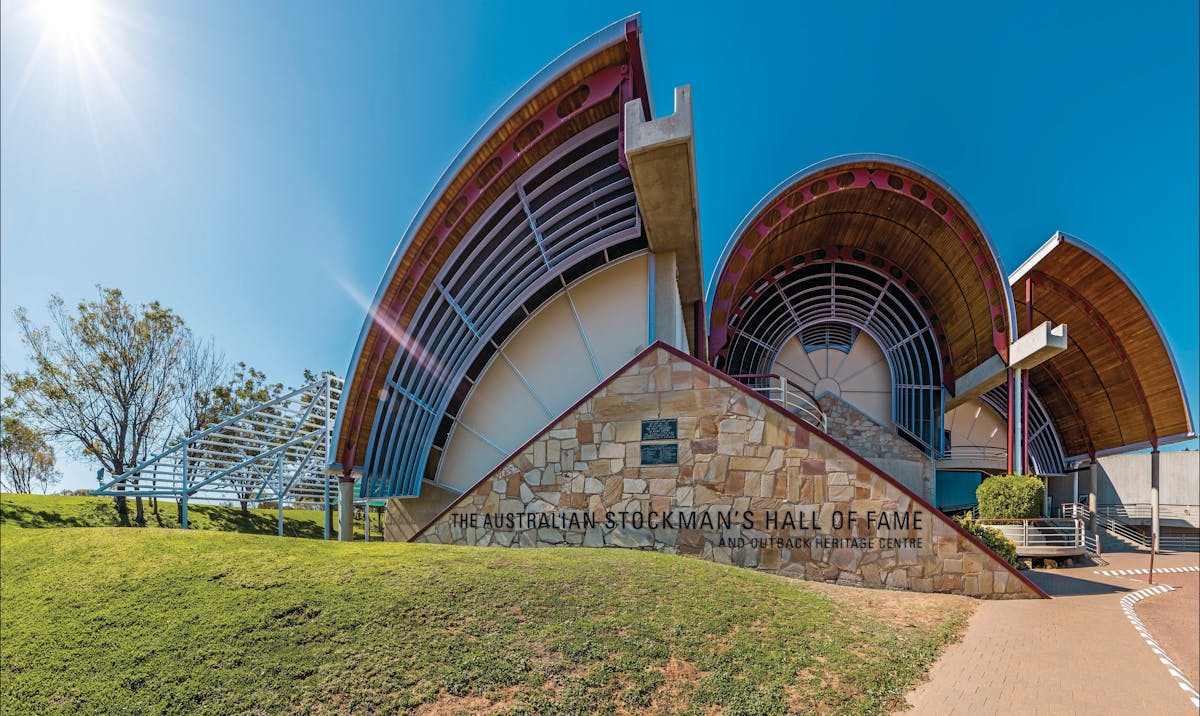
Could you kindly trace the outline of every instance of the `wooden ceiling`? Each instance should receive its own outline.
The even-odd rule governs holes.
[[[728,252],[724,266],[719,267],[710,321],[710,355],[718,355],[726,340],[725,326],[731,311],[767,272],[791,257],[821,249],[883,256],[898,266],[931,301],[930,318],[944,329],[950,352],[950,367],[954,378],[962,375],[996,353],[1007,356],[1010,313],[1007,280],[990,244],[965,207],[937,181],[908,166],[873,159],[830,165],[805,175],[769,199]]]
[[[1154,318],[1134,288],[1108,260],[1077,239],[1058,233],[1011,277],[1019,324],[1025,330],[1025,281],[1033,281],[1033,320],[1068,324],[1069,349],[1030,371],[1031,384],[1048,409],[1069,459],[1186,439],[1194,429],[1178,372],[1168,346]]]
[[[401,347],[420,351],[420,346],[406,346],[411,321],[443,264],[487,208],[533,165],[571,137],[602,120],[618,114],[623,100],[644,95],[645,82],[639,54],[628,49],[641,41],[636,20],[630,20],[620,41],[606,43],[567,67],[531,94],[525,103],[511,112],[461,165],[461,169],[448,182],[418,226],[411,227],[400,247],[368,318],[343,402],[336,456],[347,473],[365,456],[374,416],[386,384],[388,371]]]

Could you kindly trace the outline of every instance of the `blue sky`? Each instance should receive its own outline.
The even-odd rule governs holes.
[[[373,294],[396,242],[427,192],[474,130],[523,82],[562,51],[617,18],[641,10],[656,113],[670,114],[673,86],[692,84],[706,275],[743,215],[776,184],[809,163],[847,152],[882,152],[914,160],[947,180],[976,209],[1010,271],[1058,229],[1079,236],[1112,258],[1133,280],[1158,316],[1178,359],[1195,416],[1198,404],[1198,64],[1196,3],[1162,3],[1147,11],[1126,3],[856,3],[736,5],[722,12],[697,11],[695,3],[152,2],[92,0],[90,28],[57,27],[35,1],[0,2],[0,354],[8,370],[24,362],[10,311],[24,304],[39,318],[51,292],[72,302],[94,295],[95,283],[122,288],[132,301],[161,300],[236,360],[246,360],[286,384],[298,384],[302,368],[345,370],[364,314],[359,299]],[[67,486],[91,486],[94,466],[66,465]]]

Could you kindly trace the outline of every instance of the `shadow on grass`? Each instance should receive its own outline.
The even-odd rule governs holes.
[[[195,528],[258,534],[278,534],[278,518],[276,514],[269,514],[265,511],[252,511],[244,514],[240,509],[219,507],[208,505],[197,505],[189,507],[189,525]],[[283,523],[283,535],[308,538],[323,538],[322,514],[317,513],[317,521],[299,520],[285,516]]]
[[[120,518],[112,501],[106,498],[57,498],[53,496],[20,497],[0,499],[0,523],[31,529],[131,526],[130,520]],[[278,534],[278,514],[273,510],[251,510],[244,512],[240,508],[212,505],[194,504],[189,506],[189,528],[194,529],[270,535]],[[323,513],[314,510],[311,517],[297,518],[295,510],[286,510],[282,532],[286,536],[319,539],[323,537]],[[144,514],[147,528],[177,529],[180,524],[178,503],[162,501],[156,510],[147,505]],[[130,514],[135,509],[130,503]]]
[[[128,520],[122,521],[111,504],[100,503],[82,506],[76,512],[68,512],[44,509],[38,509],[5,501],[0,506],[0,522],[11,523],[23,528],[85,527],[128,526]]]

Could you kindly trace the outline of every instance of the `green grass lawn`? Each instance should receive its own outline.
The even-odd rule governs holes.
[[[35,495],[0,493],[0,523],[33,528],[58,527],[91,527],[120,526],[120,522],[113,499],[105,497]],[[279,513],[274,509],[251,509],[244,513],[237,507],[191,503],[189,507],[189,529],[277,535]],[[322,510],[302,510],[284,509],[284,535],[294,537],[323,538],[324,514]],[[159,500],[157,513],[152,510],[147,499],[144,509],[147,527],[179,528],[178,506],[175,500]],[[382,538],[382,523],[372,511],[372,538]],[[356,539],[363,539],[362,521],[355,523]],[[134,514],[133,500],[129,500],[130,517]],[[336,537],[336,512],[333,531]]]
[[[897,706],[945,645],[960,633],[974,602],[960,597],[891,593],[807,584],[689,558],[614,549],[499,549],[380,543],[341,543],[214,532],[117,528],[25,530],[10,521],[0,528],[0,712],[7,714],[286,714],[431,712],[452,713],[883,713]]]

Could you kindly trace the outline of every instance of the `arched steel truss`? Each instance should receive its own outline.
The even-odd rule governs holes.
[[[523,174],[489,206],[434,278],[410,325],[414,327],[392,365],[364,459],[365,496],[415,496],[422,478],[436,467],[435,443],[442,446],[453,422],[452,416],[500,344],[530,313],[578,277],[614,259],[645,247],[631,180],[620,159],[618,116],[612,116],[571,137]]]
[[[949,373],[949,351],[945,336],[927,297],[910,277],[885,259],[860,252],[835,249],[818,249],[780,264],[760,278],[729,313],[727,341],[714,360],[715,366],[732,375],[768,373],[776,356],[789,338],[820,335],[813,329],[831,324],[864,331],[881,346],[890,369],[893,382],[892,419],[901,434],[933,456],[943,450],[944,384]]]
[[[811,202],[840,191],[871,187],[893,194],[899,202],[916,202],[930,209],[940,222],[946,225],[974,260],[979,284],[984,290],[990,316],[992,344],[996,352],[1007,359],[1009,342],[1016,339],[1012,292],[1001,267],[998,252],[982,224],[966,202],[947,183],[925,168],[898,157],[874,154],[854,154],[827,159],[801,170],[778,185],[747,214],[724,248],[708,284],[706,303],[709,320],[710,355],[726,340],[723,317],[728,302],[738,298],[723,296],[721,291],[737,284],[750,259],[763,243],[769,239],[781,221]],[[885,167],[854,166],[874,163],[890,165],[915,173],[917,177],[902,176]]]
[[[1066,470],[1066,459],[1062,443],[1046,408],[1032,388],[1029,393],[1028,434],[1028,446],[1029,456],[1035,475],[1051,475],[1064,474]],[[1008,408],[1008,386],[1006,382],[981,395],[981,400],[1000,416],[1006,416]]]

